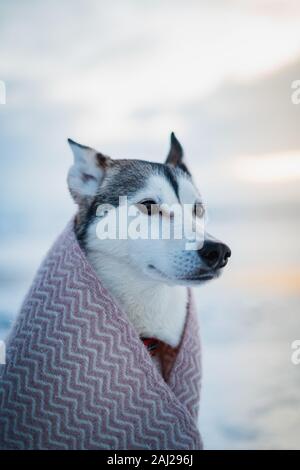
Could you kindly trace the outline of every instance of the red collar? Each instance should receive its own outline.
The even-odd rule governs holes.
[[[159,340],[155,338],[149,337],[151,338],[141,337],[141,339],[148,351],[151,356],[155,356],[158,351],[159,344]]]

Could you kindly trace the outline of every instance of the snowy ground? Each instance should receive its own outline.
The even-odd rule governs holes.
[[[200,425],[206,447],[212,449],[277,449],[300,448],[299,426],[300,422],[300,367],[291,363],[291,342],[300,337],[299,296],[299,272],[296,266],[299,261],[299,250],[297,251],[297,239],[299,232],[299,222],[282,218],[256,223],[255,228],[249,223],[238,223],[232,235],[233,258],[232,265],[222,279],[197,292],[202,327],[203,357],[204,366]],[[226,232],[229,237],[232,227],[227,227]]]

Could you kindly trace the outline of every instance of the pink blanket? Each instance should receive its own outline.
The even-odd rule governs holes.
[[[166,354],[163,376],[157,370],[147,350],[128,320],[109,293],[104,289],[77,242],[71,221],[48,253],[37,274],[8,340],[6,366],[0,366],[0,449],[200,449],[202,445],[197,425],[200,379],[200,349],[196,317],[190,296],[188,312],[183,338],[176,354]]]

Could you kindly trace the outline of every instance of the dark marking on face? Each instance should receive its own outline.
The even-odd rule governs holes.
[[[191,177],[191,173],[190,172],[185,164],[185,163],[182,162],[180,163],[176,166],[186,173]]]
[[[86,245],[85,241],[88,228],[96,217],[97,206],[104,204],[108,204],[117,207],[119,204],[119,197],[124,196],[131,197],[147,185],[147,180],[152,176],[162,176],[170,184],[179,201],[178,186],[178,178],[184,174],[187,178],[187,173],[182,170],[179,166],[173,167],[169,165],[139,160],[123,159],[121,160],[111,160],[112,163],[106,172],[103,180],[99,187],[96,195],[92,200],[88,199],[83,201],[79,208],[75,231],[78,239],[82,247],[86,249]]]
[[[101,153],[97,152],[95,156],[97,163],[100,168],[105,169],[112,165],[112,161],[110,157],[106,156]]]
[[[175,193],[178,200],[179,202],[179,190],[177,178],[177,175],[173,168],[170,167],[166,165],[163,166],[164,170],[164,174],[168,182],[169,182],[173,189]]]

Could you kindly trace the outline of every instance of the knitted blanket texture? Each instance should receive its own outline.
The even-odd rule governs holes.
[[[197,320],[190,294],[185,327],[180,345],[175,352],[166,346],[162,374],[157,368],[135,330],[108,291],[104,288],[80,247],[76,238],[71,221],[50,250],[40,267],[6,343],[6,365],[0,365],[0,449],[111,449],[184,449],[189,450],[203,448],[197,424],[200,382],[200,346]]]

